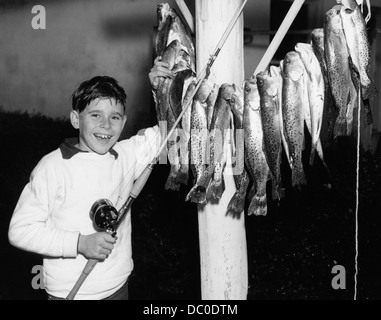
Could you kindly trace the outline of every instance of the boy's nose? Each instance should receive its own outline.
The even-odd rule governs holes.
[[[103,119],[101,123],[101,127],[107,129],[109,129],[111,127],[111,123],[110,123],[109,119]]]

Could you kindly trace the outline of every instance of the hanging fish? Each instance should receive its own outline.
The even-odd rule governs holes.
[[[263,71],[257,74],[257,83],[260,99],[260,110],[263,132],[263,143],[264,151],[270,171],[271,171],[273,186],[272,188],[273,200],[279,200],[283,197],[284,193],[282,189],[281,176],[281,167],[282,147],[280,105],[278,91],[281,84],[279,77],[271,77],[268,71]]]
[[[287,158],[288,162],[289,160],[289,152],[287,144],[285,139],[284,132],[283,124],[282,105],[282,93],[283,81],[281,71],[283,63],[282,59],[279,66],[277,66],[271,65],[269,69],[270,75],[271,77],[275,77],[277,78],[279,82],[278,93],[277,92],[279,103],[279,112],[280,128],[282,141],[283,149]]]
[[[206,192],[210,179],[208,169],[210,161],[207,157],[208,138],[207,119],[207,109],[206,101],[212,89],[213,84],[212,84],[206,79],[204,79],[201,84],[195,96],[192,104],[191,119],[190,155],[190,164],[194,179],[194,184],[192,188],[186,196],[186,201],[189,201],[200,204],[206,204]]]
[[[168,44],[173,41],[168,41],[168,38],[172,21],[172,16],[170,15],[170,11],[171,9],[168,4],[164,3],[162,3],[157,5],[157,10],[158,32],[155,41],[155,45],[156,55],[158,56],[162,56]]]
[[[180,134],[179,135],[180,139],[179,143],[180,157],[180,165],[177,182],[181,183],[188,184],[189,178],[189,169],[190,147],[191,118],[192,102],[190,102],[191,96],[196,86],[197,82],[195,77],[191,77],[188,81],[190,82],[185,92],[183,99],[182,106],[183,108],[187,107],[187,109],[183,115],[181,122],[181,126],[182,130],[179,130]]]
[[[180,107],[178,103],[181,99],[182,93],[178,86],[182,87],[184,76],[186,77],[190,76],[192,72],[189,68],[189,66],[184,58],[187,54],[186,49],[178,40],[174,40],[167,47],[163,53],[162,57],[162,61],[168,63],[169,68],[175,75],[175,79],[160,77],[156,93],[156,111],[158,123],[161,125],[165,125],[168,133],[171,130],[176,120],[176,116]],[[173,190],[179,190],[180,184],[176,181],[179,169],[179,163],[177,146],[175,146],[177,134],[176,129],[167,141],[168,156],[171,166],[171,170],[167,180],[165,188]]]
[[[324,28],[317,28],[312,31],[310,36],[311,38],[311,43],[314,53],[320,64],[320,65],[324,80],[324,97],[323,118],[326,117],[328,126],[327,128],[328,134],[328,141],[329,143],[333,141],[333,133],[334,125],[336,121],[338,115],[338,111],[335,106],[332,95],[329,83],[327,65],[325,60],[324,45]]]
[[[179,190],[179,184],[183,184],[187,185],[188,181],[188,171],[183,171],[187,168],[181,165],[183,161],[187,162],[187,156],[189,156],[185,151],[187,150],[189,137],[189,131],[187,132],[183,131],[182,120],[177,125],[174,136],[176,137],[169,143],[170,152],[168,156],[173,159],[171,163],[171,170],[168,177],[166,185],[166,189]],[[183,110],[184,103],[183,102],[183,95],[185,84],[188,80],[194,79],[194,73],[190,68],[177,72],[171,84],[169,92],[169,99],[171,111],[174,117],[170,117],[171,120],[177,120]],[[169,130],[174,126],[174,122],[168,120],[168,128]],[[190,106],[187,110],[191,110]]]
[[[347,118],[353,119],[353,115],[348,117],[347,113],[349,114],[353,113],[353,109],[357,100],[357,94],[356,89],[351,78],[351,72],[348,60],[349,56],[346,39],[343,31],[342,22],[340,15],[340,6],[335,6],[325,13],[324,28],[324,38],[325,58],[327,66],[328,78],[332,94],[336,107],[338,110],[338,116],[334,128],[334,139],[338,136],[348,136],[348,128],[352,128],[352,123],[348,123]]]
[[[303,105],[305,102],[305,96],[303,79],[304,67],[298,53],[294,51],[290,51],[286,55],[283,61],[282,72],[283,83],[282,90],[282,109],[284,133],[289,152],[290,165],[292,172],[292,187],[306,184],[305,176],[302,161],[302,151],[304,147],[304,112]]]
[[[305,68],[305,77],[308,100],[310,115],[310,122],[306,123],[312,139],[310,159],[310,165],[313,166],[314,156],[316,150],[324,165],[325,163],[323,154],[323,150],[320,138],[320,134],[323,120],[324,100],[324,78],[321,69],[320,64],[313,51],[312,45],[307,43],[296,43],[295,50],[299,54]]]
[[[369,126],[373,122],[372,115],[368,100],[373,98],[377,93],[377,89],[370,76],[371,72],[371,50],[367,32],[366,23],[359,7],[355,0],[340,0],[341,6],[340,15],[342,20],[344,32],[350,56],[353,63],[359,73],[361,86],[362,98],[365,102],[366,122]]]
[[[226,145],[227,141],[225,136],[231,126],[231,123],[233,118],[229,104],[231,97],[235,90],[234,86],[227,83],[225,83],[220,86],[215,104],[209,130],[210,152],[211,165],[213,166],[213,177],[209,189],[212,197],[216,199],[220,199],[225,189],[225,186],[223,174],[227,159],[227,147]]]
[[[256,77],[252,77],[249,79],[244,81],[244,109],[243,124],[244,128],[245,162],[250,175],[253,181],[253,187],[254,192],[250,191],[249,195],[253,195],[248,210],[248,215],[254,215],[258,216],[267,214],[267,200],[266,187],[269,176],[269,169],[263,149],[263,133],[260,112],[260,99],[257,84]]]
[[[243,112],[244,108],[243,97],[243,91],[241,87],[237,87],[231,98],[229,104],[234,116],[234,126],[236,134],[234,136],[234,151],[232,159],[235,159],[235,165],[233,169],[234,179],[236,187],[236,191],[229,202],[228,207],[228,211],[232,211],[239,214],[244,211],[244,209],[246,194],[250,179],[249,175],[245,168],[244,161],[245,163],[244,150],[244,135]]]
[[[162,57],[162,61],[168,63],[168,69],[174,72],[185,70],[189,68],[183,58],[187,54],[186,49],[179,41],[175,40],[169,44],[163,53]],[[170,97],[169,92],[170,86],[173,80],[169,78],[165,77],[160,77],[157,88],[156,95],[156,113],[158,122],[163,121],[167,121],[168,114],[170,106],[170,102],[169,101]]]
[[[175,9],[169,6],[168,3],[162,3],[157,5],[158,32],[156,39],[156,53],[159,57],[163,53],[166,47],[174,40],[178,40],[183,46],[187,48],[188,56],[188,62],[191,68],[195,73],[195,51],[194,46],[191,35],[189,31],[185,26]]]

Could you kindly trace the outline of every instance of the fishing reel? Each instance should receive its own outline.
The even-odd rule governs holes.
[[[118,212],[109,199],[100,199],[93,204],[90,211],[90,216],[95,225],[100,229],[105,231],[109,233],[113,236],[116,236],[116,231],[118,219]]]

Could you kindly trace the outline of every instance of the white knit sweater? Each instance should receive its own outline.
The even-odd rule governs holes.
[[[115,152],[102,155],[86,152],[77,152],[68,159],[64,159],[60,148],[43,157],[31,174],[30,181],[25,187],[14,210],[9,229],[9,241],[16,247],[43,255],[43,273],[45,288],[49,294],[59,297],[66,297],[79,277],[87,261],[85,257],[76,253],[79,234],[85,235],[97,232],[89,215],[92,204],[102,198],[110,199],[118,211],[126,200],[134,181],[156,155],[160,144],[160,134],[157,126],[147,129],[129,139],[117,143],[113,148]],[[107,259],[98,263],[89,275],[76,295],[75,299],[102,299],[112,294],[120,288],[127,279],[133,268],[131,244],[131,223],[130,212],[128,212],[117,231],[117,241],[112,252]]]

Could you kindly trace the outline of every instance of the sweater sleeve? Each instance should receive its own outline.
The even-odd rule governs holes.
[[[160,131],[157,125],[156,126],[139,131],[135,138],[136,161],[135,176],[134,178],[137,179],[150,162],[156,157],[158,156],[158,152],[160,147],[161,140],[161,136]]]
[[[74,232],[56,229],[52,226],[50,218],[54,208],[59,186],[53,165],[49,164],[45,156],[32,172],[29,183],[25,187],[22,192],[14,211],[9,225],[8,238],[10,243],[14,246],[24,250],[33,252],[44,255],[55,257],[76,257],[79,232]]]

